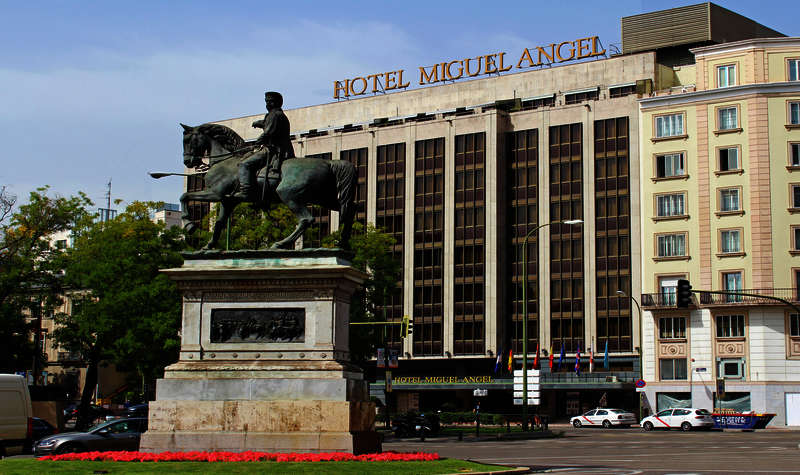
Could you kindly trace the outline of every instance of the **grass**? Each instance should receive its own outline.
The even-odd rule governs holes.
[[[220,474],[248,474],[252,473],[265,474],[362,474],[367,472],[371,474],[444,474],[497,471],[508,469],[505,467],[481,464],[454,459],[444,459],[437,461],[411,462],[309,462],[305,463],[259,462],[127,462],[42,461],[35,459],[0,459],[0,473],[7,475],[13,474],[28,475],[36,473],[81,475],[102,473],[115,474],[149,474],[158,473],[181,474],[187,473]]]

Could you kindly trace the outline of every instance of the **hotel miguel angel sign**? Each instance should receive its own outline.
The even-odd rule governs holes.
[[[565,62],[604,55],[606,52],[597,36],[530,48],[525,48],[514,66],[513,59],[507,57],[505,52],[495,53],[418,67],[419,73],[419,85],[426,85],[482,75],[497,74],[509,71],[515,67],[520,69]],[[368,94],[408,88],[411,83],[406,80],[409,76],[404,77],[405,69],[397,70],[357,77],[334,82],[333,98],[341,99]]]

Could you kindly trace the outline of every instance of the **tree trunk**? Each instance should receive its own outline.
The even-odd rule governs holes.
[[[92,396],[97,384],[98,378],[98,362],[91,358],[88,364],[85,382],[83,389],[75,429],[82,430],[91,426],[94,415],[90,408],[90,404]]]

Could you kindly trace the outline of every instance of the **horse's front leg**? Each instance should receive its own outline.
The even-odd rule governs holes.
[[[213,249],[217,247],[218,243],[223,227],[225,227],[233,209],[237,205],[228,200],[220,201],[219,212],[213,228],[211,240],[202,248],[205,250]]]
[[[197,225],[192,221],[189,214],[188,205],[189,201],[212,202],[220,201],[221,197],[217,193],[212,190],[202,190],[204,191],[187,192],[181,195],[180,200],[182,212],[181,216],[183,228],[190,234],[194,233],[197,229]]]

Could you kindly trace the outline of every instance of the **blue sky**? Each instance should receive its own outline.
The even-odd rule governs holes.
[[[0,138],[3,144],[0,183],[23,200],[31,190],[46,184],[62,196],[84,191],[96,202],[102,202],[109,177],[113,180],[113,199],[178,201],[182,182],[178,179],[151,180],[147,171],[181,171],[181,136],[179,122],[191,124],[262,113],[264,90],[279,90],[285,95],[285,109],[332,101],[333,80],[403,68],[408,70],[446,60],[504,51],[514,56],[525,47],[598,35],[605,46],[620,42],[620,17],[696,3],[692,1],[514,1],[498,2],[476,1],[265,1],[38,1],[0,0]],[[798,0],[722,1],[714,2],[788,35],[800,36],[797,22],[800,6]]]

